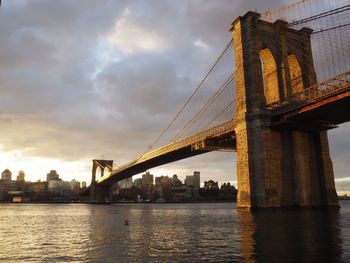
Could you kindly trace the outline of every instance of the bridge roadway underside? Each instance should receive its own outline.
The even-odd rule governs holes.
[[[204,150],[192,150],[191,147],[187,147],[159,156],[148,160],[144,162],[133,165],[113,175],[107,179],[98,184],[101,185],[109,185],[137,174],[144,172],[149,169],[169,163],[173,162],[198,155],[208,152]]]
[[[285,113],[276,117],[272,126],[278,128],[285,128],[302,130],[309,131],[319,131],[332,129],[337,127],[337,125],[350,121],[350,89],[345,91],[325,98],[321,100],[312,101],[295,109]]]
[[[217,150],[234,150],[236,146],[236,142],[234,134],[231,132],[219,136],[204,140],[202,146],[197,148],[192,145],[185,146],[173,151],[168,152],[139,162],[140,163],[131,164],[127,167],[123,169],[114,171],[102,181],[98,182],[98,185],[110,185],[114,183],[122,180],[132,176],[146,171],[149,169],[173,162]]]

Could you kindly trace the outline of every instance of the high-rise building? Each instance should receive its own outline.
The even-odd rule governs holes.
[[[70,186],[73,194],[79,194],[81,188],[80,187],[80,182],[75,180],[74,178],[72,181],[71,179]]]
[[[185,185],[187,186],[194,187],[195,183],[195,180],[193,175],[187,175],[184,181]]]
[[[25,174],[23,170],[19,171],[19,172],[17,176],[16,181],[20,182],[24,182],[25,180]]]
[[[160,199],[170,200],[171,198],[172,183],[172,179],[167,176],[162,176],[160,177],[156,177],[155,180],[156,183],[155,184],[156,198],[162,198]]]
[[[200,173],[199,171],[195,171],[193,172],[195,187],[199,189],[200,187]]]
[[[142,174],[142,181],[141,194],[144,200],[152,200],[153,198],[154,191],[153,178],[153,174],[149,174],[151,173],[147,171],[145,174]]]
[[[83,181],[82,184],[82,188],[86,188],[87,186],[87,185],[86,181]]]
[[[47,180],[46,180],[47,182],[51,180],[59,180],[59,175],[56,170],[51,170],[47,175]]]
[[[153,174],[149,174],[151,173],[148,171],[144,174],[142,174],[142,185],[153,185]]]
[[[11,181],[12,175],[11,171],[8,169],[6,169],[2,172],[1,177],[2,180],[6,180]]]
[[[194,171],[193,175],[186,176],[185,180],[185,184],[186,186],[191,188],[192,190],[192,197],[196,200],[197,200],[199,196],[200,182],[200,172],[198,171]]]

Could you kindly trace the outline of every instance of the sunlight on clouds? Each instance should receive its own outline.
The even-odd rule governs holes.
[[[343,178],[335,178],[335,182],[336,188],[338,195],[343,195],[345,194],[350,195],[350,177],[345,177]]]
[[[12,180],[16,180],[17,175],[20,170],[24,170],[26,181],[46,180],[46,174],[51,170],[56,170],[60,175],[61,179],[69,181],[74,178],[80,181],[85,181],[89,183],[91,179],[91,174],[86,172],[87,168],[87,164],[91,163],[87,161],[82,161],[68,162],[57,159],[41,157],[32,156],[29,154],[31,149],[7,151],[4,151],[0,145],[0,172],[8,168],[12,173]]]
[[[106,41],[105,40],[104,38],[100,38],[98,41],[95,51],[95,59],[96,61],[95,66],[95,70],[92,75],[92,79],[95,80],[98,75],[99,74],[108,66],[113,63],[117,63],[119,61],[123,58],[123,55],[115,50],[114,45]]]
[[[201,50],[205,52],[211,51],[210,50],[210,49],[209,45],[208,45],[200,39],[195,40],[193,43],[193,44]]]
[[[141,51],[156,51],[163,50],[167,43],[166,39],[161,36],[156,32],[148,31],[130,22],[128,18],[131,12],[126,8],[121,18],[116,22],[115,26],[114,31],[107,35],[106,37],[106,41],[112,44],[123,52],[128,54],[132,54]]]

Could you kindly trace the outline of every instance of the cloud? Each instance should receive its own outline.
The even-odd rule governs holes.
[[[39,166],[40,160],[47,161],[63,176],[89,179],[91,159],[103,155],[121,164],[129,161],[142,153],[155,139],[192,92],[201,79],[231,38],[228,30],[233,19],[249,10],[263,11],[276,8],[276,1],[234,1],[228,0],[184,1],[166,1],[80,0],[72,1],[68,0],[54,1],[47,0],[29,1],[4,1],[0,9],[0,118],[1,156],[8,156],[0,164],[0,169],[22,167],[35,181],[40,169],[49,169],[46,165],[35,170],[28,160],[34,160]],[[194,170],[201,170],[203,179],[211,178],[221,181],[236,180],[235,153],[211,153],[160,167],[160,172],[177,173],[182,177]],[[349,125],[330,132],[330,143],[336,177],[347,177],[347,157]],[[20,153],[13,163],[6,163],[13,152]],[[77,167],[75,171],[68,172],[71,167]],[[189,108],[189,112],[195,112],[195,108]],[[201,105],[200,99],[195,106]],[[41,172],[44,176],[48,171]],[[277,3],[283,5],[285,1]]]
[[[123,13],[122,17],[116,22],[114,30],[107,35],[106,38],[107,41],[112,44],[123,52],[129,54],[133,54],[137,52],[159,52],[166,48],[167,40],[163,37],[153,30],[146,30],[143,28],[130,22],[128,18],[131,16],[130,11],[127,7]]]

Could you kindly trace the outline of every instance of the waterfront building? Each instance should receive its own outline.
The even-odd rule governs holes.
[[[178,187],[182,186],[182,182],[179,178],[178,180],[177,174],[174,174],[172,178],[172,187]]]
[[[153,174],[149,174],[151,173],[147,171],[145,174],[142,174],[142,179],[141,194],[143,199],[146,200],[153,200],[154,198],[154,191],[153,178]]]
[[[155,185],[156,199],[163,199],[169,201],[171,200],[172,179],[167,176],[161,176],[155,178]]]
[[[59,175],[56,170],[51,170],[47,175],[47,180],[46,180],[47,182],[51,180],[60,180],[59,177]]]
[[[138,178],[134,180],[133,185],[134,186],[140,189],[142,188],[142,178]]]
[[[191,195],[194,200],[198,200],[199,196],[200,182],[200,172],[198,171],[194,171],[193,175],[190,175],[186,176],[185,180],[185,184],[190,190],[192,194]]]
[[[3,201],[10,201],[9,192],[18,190],[17,189],[17,186],[16,181],[12,181],[7,179],[8,178],[9,177],[5,177],[6,179],[2,179],[0,181],[0,200]]]
[[[238,192],[235,186],[230,184],[229,182],[221,185],[220,190],[220,197],[222,200],[235,201],[237,200],[237,192]]]
[[[204,189],[219,189],[218,184],[218,182],[214,182],[213,180],[208,180],[210,181],[205,181],[204,184]]]
[[[172,200],[176,202],[179,201],[191,201],[192,199],[192,188],[190,187],[185,186],[187,185],[184,185],[180,186],[172,187]]]
[[[72,193],[75,195],[79,194],[80,192],[81,187],[80,186],[80,182],[74,179],[72,181],[71,179],[70,185]]]
[[[194,184],[197,189],[201,188],[200,187],[200,173],[199,171],[195,171],[193,172],[194,180]]]
[[[43,181],[40,181],[40,180],[36,182],[28,182],[26,185],[26,191],[32,193],[47,193],[48,191],[48,183]]]
[[[48,199],[48,182],[44,181],[43,182],[39,180],[40,181],[34,182],[30,182],[26,183],[26,185],[25,192],[32,201],[47,201]]]
[[[204,181],[204,186],[201,190],[200,188],[200,195],[202,200],[212,201],[215,200],[220,200],[220,192],[218,184],[218,182],[212,181],[214,180]]]
[[[72,191],[70,182],[59,180],[49,180],[48,183],[48,189],[49,193],[55,194],[61,196],[68,196],[72,194]]]
[[[134,186],[130,187],[132,188],[119,188],[116,193],[115,196],[115,200],[120,201],[131,201],[136,202],[138,198],[138,197],[141,193],[141,190],[138,188]]]
[[[148,171],[146,173],[142,174],[142,185],[153,185],[153,174],[149,174],[151,173]]]
[[[119,187],[122,188],[131,188],[133,185],[133,181],[132,177],[128,177],[130,178],[127,178],[118,182]]]
[[[1,180],[6,180],[11,181],[12,175],[11,171],[9,169],[5,169],[2,173],[1,176]]]
[[[19,182],[25,182],[25,174],[23,170],[20,170],[17,176],[16,181]]]

